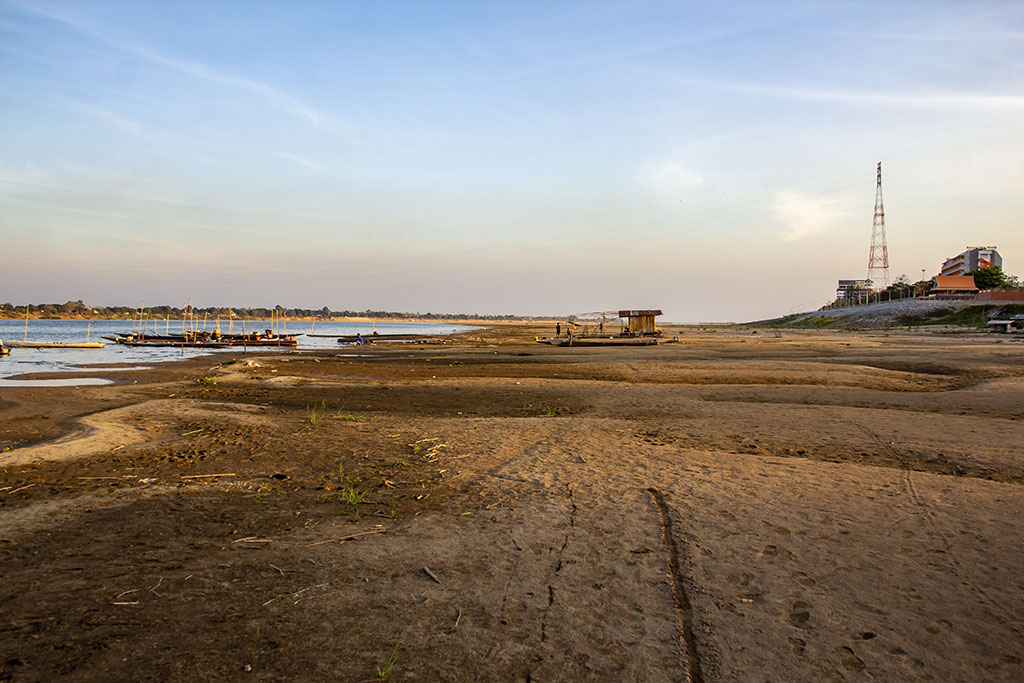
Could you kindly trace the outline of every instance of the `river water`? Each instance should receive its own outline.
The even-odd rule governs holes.
[[[47,349],[13,348],[10,355],[0,356],[0,386],[15,386],[15,380],[2,380],[15,375],[39,372],[83,371],[83,365],[106,364],[129,364],[143,367],[155,363],[213,353],[240,353],[241,347],[222,349],[196,349],[129,347],[108,341],[104,349]],[[334,337],[309,337],[308,333],[340,335],[361,334],[368,337],[375,330],[380,334],[411,334],[436,335],[470,331],[479,327],[447,323],[388,321],[371,322],[315,322],[299,322],[277,323],[290,334],[300,334],[298,349],[336,349],[351,350],[352,346],[340,345]],[[105,341],[99,337],[132,332],[132,321],[104,320],[92,322],[76,320],[29,320],[27,334],[28,341],[69,342],[92,341]],[[24,320],[0,320],[0,340],[21,341],[26,337]],[[182,321],[149,321],[147,334],[181,333]],[[245,321],[246,330],[263,330],[271,328],[270,321]],[[277,347],[261,347],[255,350],[269,353],[278,352]],[[89,372],[102,377],[102,368],[88,368]],[[233,332],[242,332],[240,322],[234,321]],[[223,334],[228,332],[228,325],[222,321],[220,328]],[[207,321],[207,330],[212,331],[216,324]],[[31,383],[43,385],[39,380]]]

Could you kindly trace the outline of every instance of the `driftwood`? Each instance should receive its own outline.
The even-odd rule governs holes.
[[[308,544],[304,547],[310,547],[335,542],[344,542],[359,537],[372,534],[382,533],[388,530],[385,528],[383,529],[379,529],[358,533],[335,539],[329,539]]]

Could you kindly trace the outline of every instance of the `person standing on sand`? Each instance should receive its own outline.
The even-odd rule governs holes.
[[[561,328],[560,323],[556,323],[556,336],[560,336],[561,332]]]

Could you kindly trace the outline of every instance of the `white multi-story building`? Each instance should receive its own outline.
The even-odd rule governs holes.
[[[866,301],[869,295],[872,284],[870,280],[839,280],[836,295],[837,300],[846,301]]]
[[[962,253],[945,261],[940,270],[939,276],[952,276],[965,275],[980,268],[994,265],[1002,268],[1002,259],[996,250],[995,246],[990,247],[969,247]]]

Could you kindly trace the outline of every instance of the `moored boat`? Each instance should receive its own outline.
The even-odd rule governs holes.
[[[54,342],[32,341],[10,341],[6,343],[9,348],[28,348],[51,349],[73,348],[77,349],[100,348],[105,348],[104,342]]]
[[[233,334],[223,335],[219,338],[232,346],[297,346],[298,342],[297,335],[264,334],[258,333],[248,333],[244,334]]]

